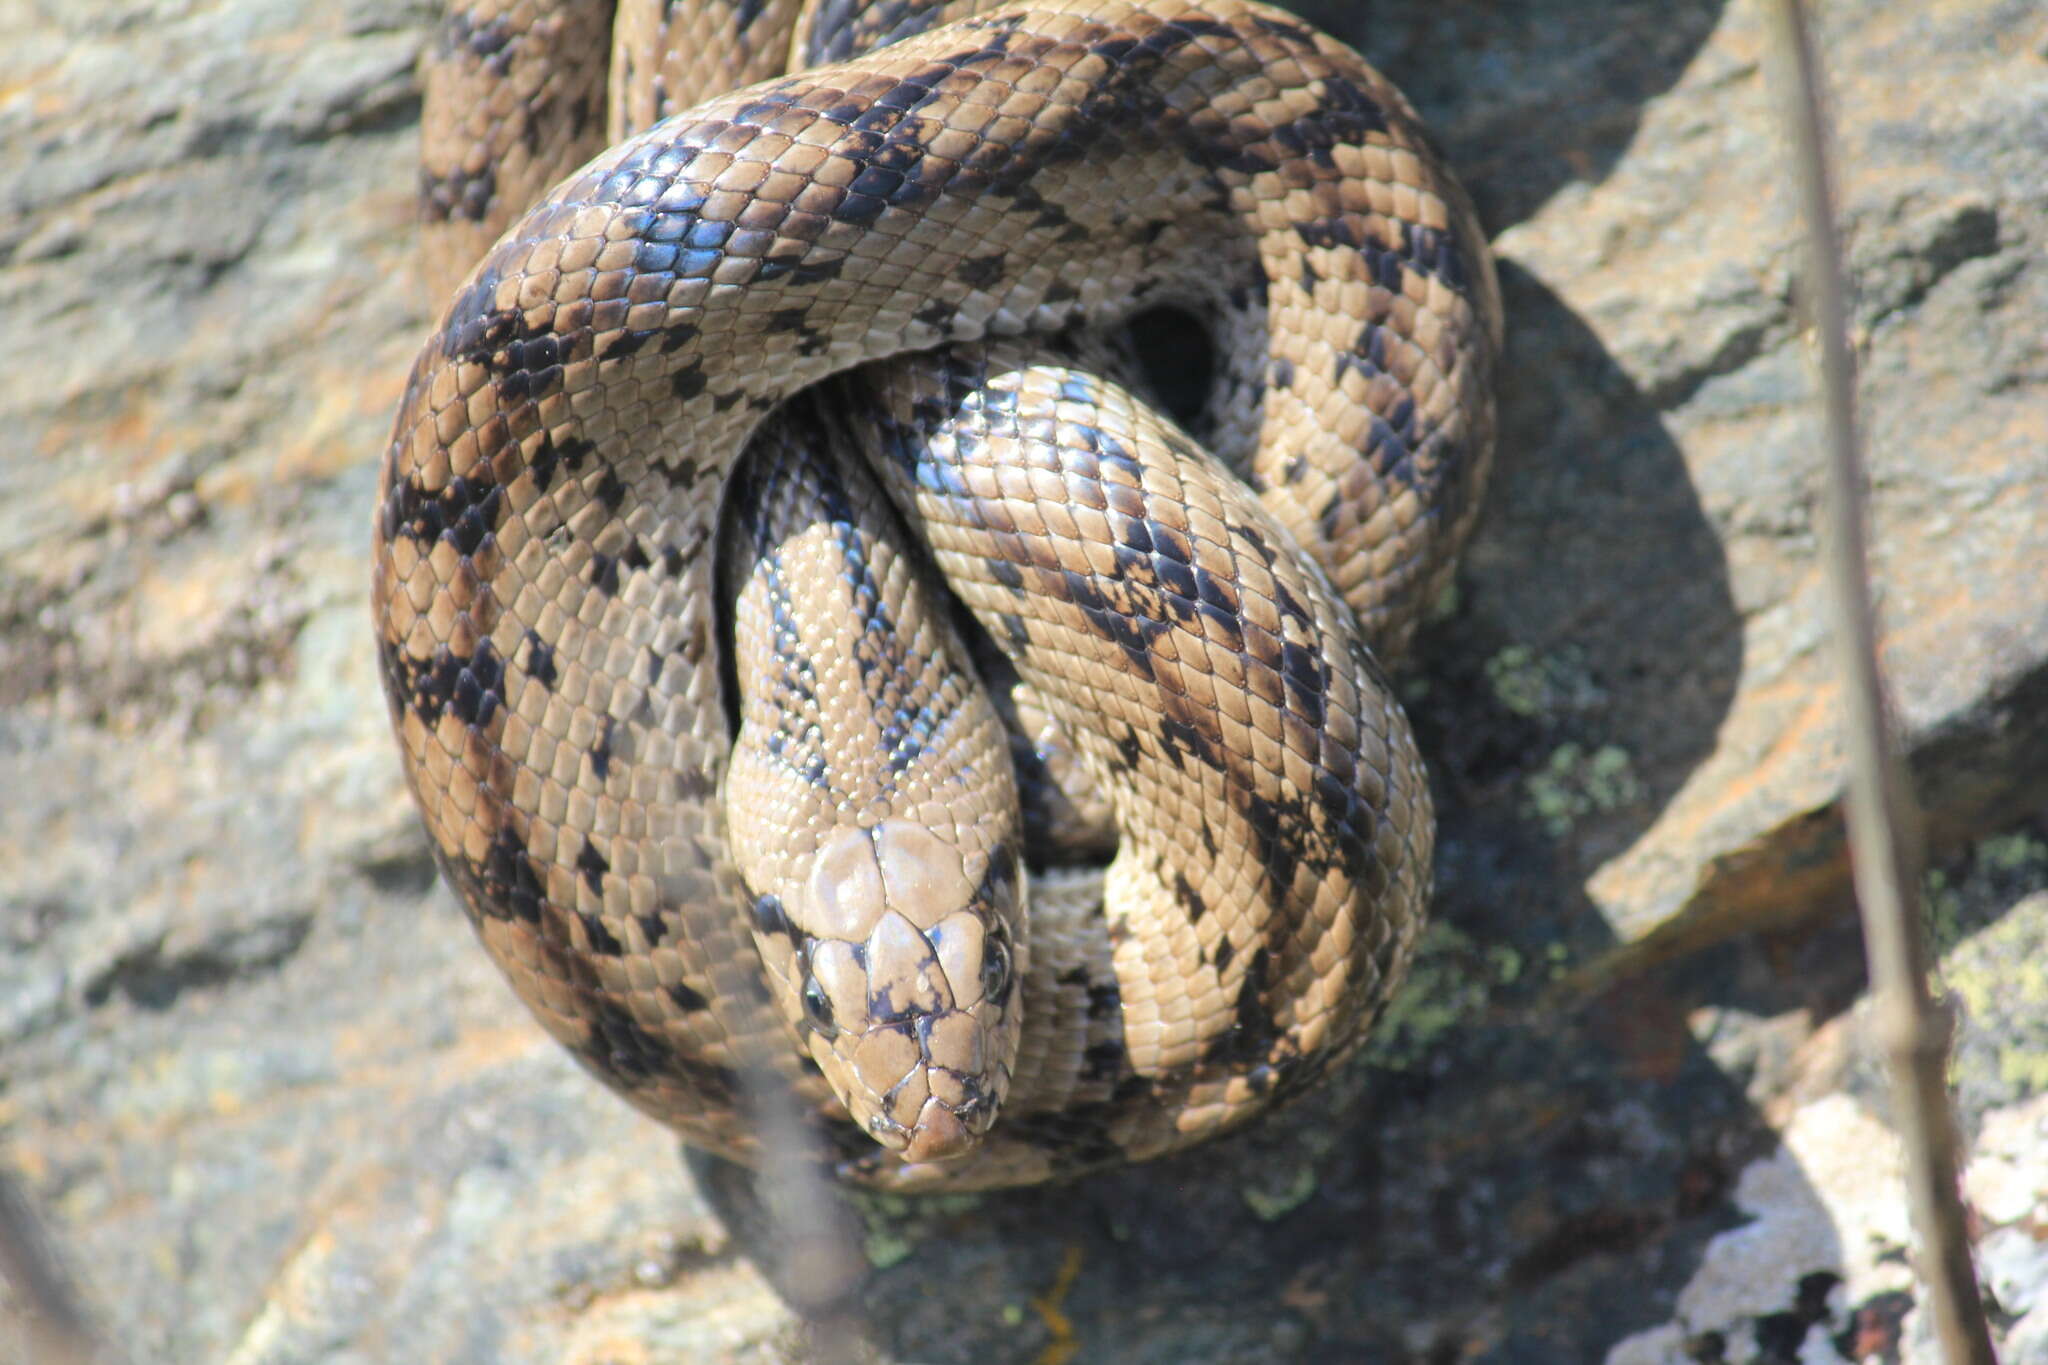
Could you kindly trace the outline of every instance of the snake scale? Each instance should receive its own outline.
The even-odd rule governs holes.
[[[1423,765],[1372,651],[1399,651],[1470,529],[1489,459],[1500,303],[1483,234],[1406,101],[1355,53],[1278,9],[1236,0],[1030,0],[1026,3],[472,0],[452,8],[427,66],[423,185],[431,272],[453,298],[413,368],[382,470],[374,538],[373,615],[396,734],[434,849],[483,943],[539,1020],[597,1076],[698,1146],[758,1164],[766,1112],[801,1114],[839,1177],[886,1188],[980,1188],[1048,1180],[1197,1143],[1300,1093],[1359,1042],[1400,977],[1426,910],[1435,829]],[[1162,412],[1177,366],[1146,361],[1127,328],[1148,316],[1214,340],[1176,420]]]

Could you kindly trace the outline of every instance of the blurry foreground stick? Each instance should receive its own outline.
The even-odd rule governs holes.
[[[1775,10],[1784,60],[1787,117],[1806,237],[1805,289],[1819,346],[1827,447],[1824,546],[1843,696],[1844,739],[1849,765],[1847,824],[1878,1028],[1886,1056],[1897,1122],[1904,1143],[1912,1218],[1921,1247],[1918,1270],[1926,1285],[1943,1356],[1952,1365],[1993,1365],[1995,1360],[1972,1265],[1957,1184],[1957,1141],[1944,1078],[1952,1020],[1929,996],[1918,900],[1918,818],[1882,700],[1873,609],[1867,587],[1866,540],[1861,497],[1864,480],[1855,416],[1842,261],[1836,229],[1815,55],[1801,0],[1778,0]]]

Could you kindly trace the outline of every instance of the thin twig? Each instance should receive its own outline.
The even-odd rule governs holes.
[[[1926,983],[1926,951],[1920,930],[1918,816],[1883,699],[1874,612],[1868,589],[1863,470],[1854,406],[1854,367],[1847,334],[1846,295],[1814,46],[1800,0],[1779,0],[1776,9],[1788,76],[1784,95],[1806,235],[1805,289],[1819,343],[1827,444],[1824,555],[1832,600],[1849,774],[1846,804],[1853,874],[1862,916],[1877,1027],[1886,1056],[1906,1161],[1911,1212],[1921,1248],[1919,1261],[1944,1358],[1952,1365],[1993,1365],[1995,1358],[1971,1260],[1958,1185],[1958,1145],[1944,1077],[1952,1029],[1951,1014],[1931,999]]]
[[[0,1170],[0,1280],[12,1289],[21,1317],[29,1361],[61,1365],[82,1365],[99,1358],[92,1332],[67,1279],[51,1251],[25,1195],[5,1172]]]

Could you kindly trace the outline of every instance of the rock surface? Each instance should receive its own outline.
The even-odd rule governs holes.
[[[426,317],[411,274],[415,57],[436,8],[425,0],[86,0],[62,7],[0,2],[0,310],[18,341],[0,376],[0,1156],[39,1207],[109,1336],[135,1361],[685,1361],[798,1359],[860,1336],[881,1360],[1031,1359],[1063,1312],[1085,1360],[1789,1361],[1933,1358],[1910,1275],[1881,1087],[1858,1030],[1861,969],[1836,808],[1841,776],[1812,521],[1816,448],[1792,277],[1796,251],[1761,0],[1419,3],[1319,6],[1421,103],[1495,231],[1511,313],[1501,473],[1456,599],[1421,643],[1404,683],[1435,763],[1444,825],[1438,920],[1412,986],[1367,1059],[1298,1111],[1209,1151],[1064,1189],[861,1211],[874,1272],[860,1323],[803,1328],[763,1277],[730,1172],[684,1169],[668,1137],[585,1080],[518,1010],[438,885],[399,781],[369,647],[364,554],[375,456]],[[1966,1023],[1956,1063],[1980,1260],[2008,1361],[2048,1361],[2048,896],[2048,19],[2032,0],[1834,0],[1819,16],[1834,86],[1890,673],[1928,814],[1933,921]],[[1080,1267],[1059,1304],[1036,1307],[1071,1257]]]

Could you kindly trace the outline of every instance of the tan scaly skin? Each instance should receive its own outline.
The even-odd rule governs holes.
[[[374,608],[399,741],[436,850],[486,945],[538,1018],[602,1079],[701,1146],[758,1161],[757,1087],[786,1089],[854,1180],[909,1189],[1037,1182],[1202,1141],[1298,1093],[1356,1045],[1402,972],[1426,908],[1433,818],[1413,739],[1367,648],[1399,650],[1470,528],[1490,451],[1499,304],[1483,236],[1402,98],[1352,52],[1279,11],[1234,0],[1073,0],[1006,6],[920,33],[975,6],[876,6],[891,47],[709,100],[601,155],[510,228],[468,276],[415,367],[382,472]],[[615,17],[614,109],[664,111],[693,96],[688,48],[651,49],[645,4],[463,6],[429,93],[427,143],[440,260],[478,249],[509,211],[466,179],[506,148],[587,147],[589,72],[549,79],[565,39]],[[1015,877],[1019,835],[989,701],[956,670],[977,647],[948,628],[928,558],[1023,678],[1023,712],[1056,720],[1117,819],[1102,902],[1070,873]],[[1140,309],[1159,303],[1216,311],[1217,382],[1198,423],[1222,464],[1112,378],[1071,364]],[[747,76],[772,52],[830,50],[777,4],[710,7],[666,22],[720,25]],[[474,155],[440,90],[490,94],[503,85],[566,92],[491,123]],[[859,446],[902,516],[858,482],[846,445]],[[861,366],[770,426],[783,399]],[[739,691],[728,710],[720,654],[732,640]],[[719,607],[722,506],[729,606]]]

